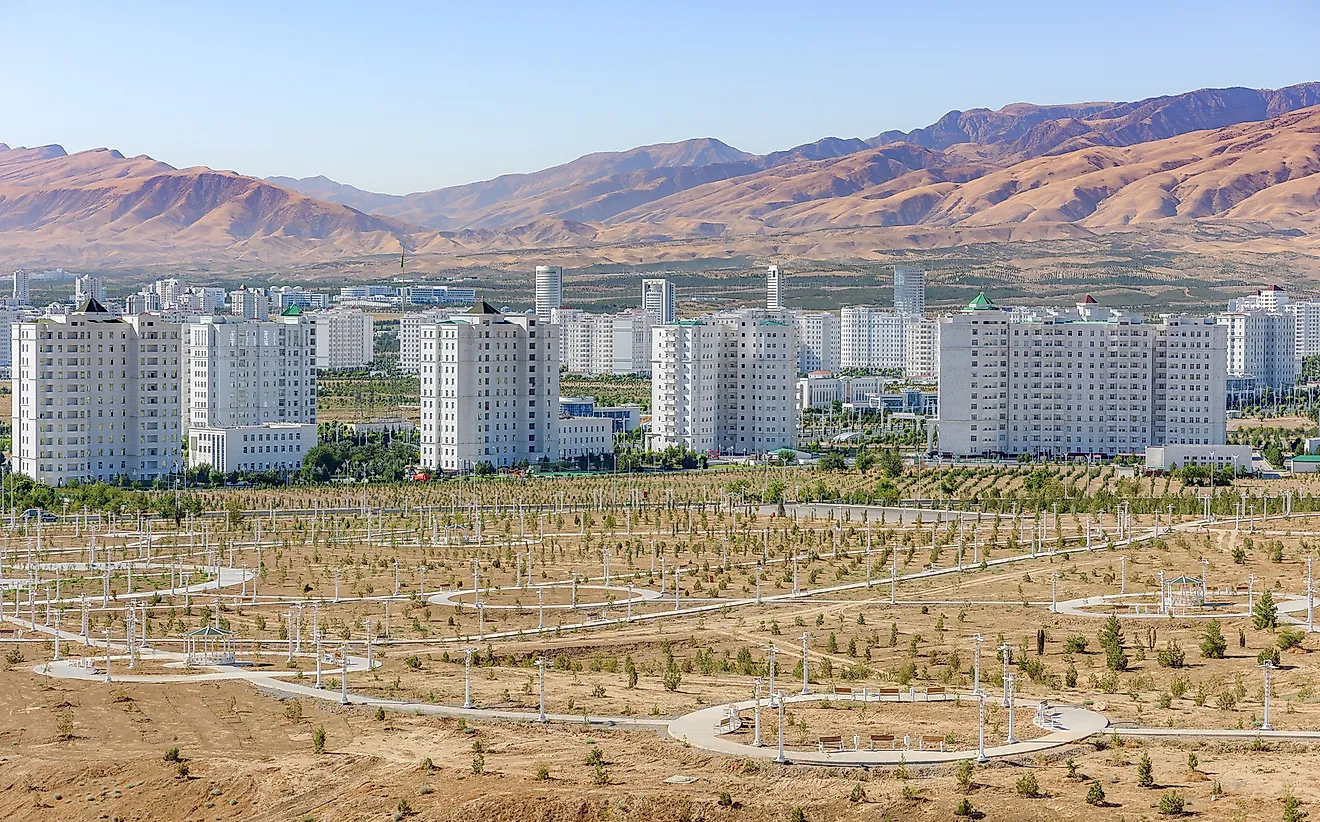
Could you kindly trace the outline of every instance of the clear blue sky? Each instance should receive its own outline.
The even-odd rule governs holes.
[[[327,176],[371,190],[404,193],[555,165],[586,153],[711,135],[744,150],[764,153],[829,136],[860,136],[927,125],[949,110],[1026,101],[1045,103],[1131,99],[1214,86],[1276,87],[1320,78],[1316,2],[1020,2],[640,3],[402,2],[38,3],[0,0],[0,142],[17,145],[61,144],[71,152],[105,145],[182,166],[205,165],[257,175]]]

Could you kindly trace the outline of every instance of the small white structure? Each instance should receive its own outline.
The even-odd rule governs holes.
[[[190,667],[197,666],[233,665],[236,661],[236,654],[232,632],[223,630],[212,625],[208,625],[184,634],[185,646],[185,664]]]
[[[1212,461],[1217,468],[1236,467],[1239,472],[1250,472],[1252,468],[1252,450],[1250,445],[1222,445],[1176,445],[1148,446],[1145,450],[1145,466],[1147,470],[1168,470],[1192,464],[1201,465],[1210,465]]]
[[[611,418],[590,416],[586,417],[561,416],[559,420],[559,459],[572,459],[580,456],[605,454],[613,452],[614,434],[614,424]]]
[[[191,468],[208,465],[215,470],[226,472],[296,471],[301,468],[304,457],[317,443],[317,426],[313,423],[273,423],[273,424],[232,428],[191,428],[188,434],[189,441],[188,462]]]

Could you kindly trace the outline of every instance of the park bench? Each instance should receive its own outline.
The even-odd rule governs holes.
[[[919,750],[925,750],[929,749],[943,751],[945,744],[945,737],[938,735],[921,735],[919,739]]]
[[[835,686],[833,690],[834,694],[839,695],[845,695],[851,698],[855,697],[855,693],[851,687]]]
[[[826,749],[826,745],[843,752],[844,749],[843,740],[841,735],[823,735],[819,737],[819,750],[823,753]]]
[[[942,686],[930,686],[926,688],[926,697],[928,702],[934,697],[943,698],[946,694],[946,689]]]
[[[881,700],[890,697],[896,699],[901,699],[901,689],[897,687],[883,687],[876,690],[876,692]]]
[[[869,738],[870,746],[870,750],[875,750],[876,744],[887,745],[892,749],[896,746],[896,742],[894,734],[871,734]]]

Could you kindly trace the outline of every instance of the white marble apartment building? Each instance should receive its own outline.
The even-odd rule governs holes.
[[[250,289],[245,286],[242,286],[229,294],[230,314],[243,319],[266,320],[270,313],[270,298],[262,289]]]
[[[650,350],[652,329],[655,324],[654,312],[641,309],[634,309],[617,314],[595,314],[576,309],[562,307],[551,310],[552,323],[559,327],[561,364],[569,373],[586,375],[645,374],[650,372]]]
[[[922,318],[925,312],[926,298],[925,270],[908,266],[894,266],[894,313],[901,315]]]
[[[484,301],[465,313],[422,326],[420,377],[421,401],[421,458],[423,465],[446,471],[469,471],[485,461],[498,468],[512,466],[522,461],[533,464],[558,458],[559,328],[527,315],[503,315]]]
[[[1300,379],[1302,371],[1303,358],[1320,355],[1320,301],[1305,301],[1303,302],[1290,302],[1284,310],[1293,318],[1294,340],[1293,355],[1295,375]]]
[[[840,360],[840,318],[832,312],[816,311],[814,312],[798,312],[795,317],[798,340],[798,367],[805,374],[814,371],[833,371],[841,367]]]
[[[12,433],[15,470],[42,483],[57,485],[75,481],[152,480],[178,473],[182,470],[181,433],[182,411],[180,327],[153,315],[121,317],[110,314],[96,300],[89,300],[77,311],[13,324],[11,342],[16,359],[12,381]]]
[[[1248,309],[1221,313],[1216,320],[1226,331],[1226,364],[1229,376],[1255,378],[1262,387],[1267,386],[1275,391],[1286,391],[1296,383],[1298,361],[1296,357],[1297,331],[1296,313],[1284,310]]]
[[[271,321],[247,320],[224,316],[207,316],[185,326],[188,370],[187,423],[188,428],[244,428],[269,424],[303,424],[316,422],[317,392],[310,322],[298,307],[291,307]]]
[[[959,455],[997,453],[1055,456],[1098,454],[1106,456],[1141,452],[1147,445],[1223,443],[1225,439],[1223,329],[1209,320],[1172,316],[1147,324],[1140,315],[1102,311],[1091,298],[1074,309],[1005,312],[981,295],[961,312],[940,319],[939,450]]]
[[[935,378],[939,371],[939,324],[937,320],[914,316],[910,318],[905,330],[905,375],[914,378]]]
[[[615,375],[649,375],[651,371],[651,344],[654,328],[658,321],[658,314],[652,310],[636,308],[611,316],[611,373]]]
[[[399,370],[411,373],[417,373],[420,366],[421,334],[421,325],[429,323],[434,323],[445,319],[458,312],[448,309],[438,308],[405,313],[400,317],[398,334],[400,347],[399,360]]]
[[[673,282],[666,278],[644,278],[642,282],[640,307],[655,314],[657,323],[672,323],[677,318],[676,309],[676,291]],[[649,359],[649,352],[645,358]]]
[[[843,307],[840,318],[840,347],[839,368],[851,368],[872,370],[905,369],[907,364],[907,327],[911,318],[876,308],[861,306]]]
[[[798,347],[794,322],[784,320],[781,312],[747,310],[718,315],[702,321],[656,326],[652,336],[652,428],[648,446],[654,450],[681,445],[696,451],[755,454],[796,447],[797,419],[795,404]]]
[[[316,368],[321,369],[351,369],[364,367],[374,360],[374,320],[370,314],[355,308],[337,308],[331,310],[311,312],[307,315],[310,319],[316,359]]]

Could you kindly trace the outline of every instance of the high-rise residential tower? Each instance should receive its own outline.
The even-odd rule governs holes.
[[[562,306],[563,302],[563,279],[562,268],[558,266],[537,266],[535,270],[535,282],[534,293],[536,317],[543,323],[549,323],[551,319],[551,311]]]
[[[669,279],[661,278],[648,278],[642,280],[641,303],[641,308],[655,313],[657,323],[664,324],[675,322],[676,317],[676,292],[673,284]]]
[[[926,302],[925,295],[925,272],[921,269],[903,266],[894,266],[894,310],[897,315],[920,317],[924,315]]]
[[[773,264],[768,267],[766,276],[767,300],[766,308],[770,311],[780,311],[784,309],[782,289],[782,276],[778,264]]]
[[[12,299],[14,304],[19,306],[30,305],[30,276],[29,272],[23,269],[16,269],[13,274],[13,280]]]

